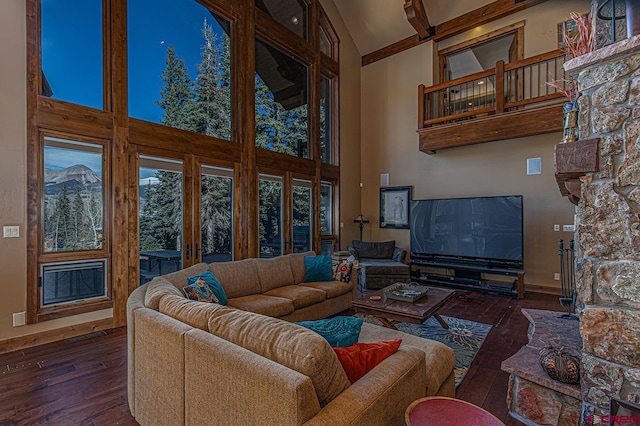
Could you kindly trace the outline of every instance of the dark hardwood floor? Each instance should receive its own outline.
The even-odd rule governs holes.
[[[126,390],[126,328],[120,328],[76,338],[0,355],[0,425],[136,425],[128,409]],[[556,296],[528,293],[523,301],[506,296],[486,295],[473,292],[459,291],[453,300],[440,311],[440,314],[492,324],[492,329],[457,391],[457,397],[483,407],[510,425],[521,425],[508,417],[505,399],[509,375],[500,370],[501,361],[516,352],[526,341],[528,322],[520,312],[521,308],[561,310]]]

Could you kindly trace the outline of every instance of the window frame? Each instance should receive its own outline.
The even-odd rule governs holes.
[[[234,260],[258,256],[256,205],[258,169],[269,168],[289,177],[299,175],[311,177],[313,187],[313,247],[317,252],[320,247],[319,215],[320,181],[331,180],[335,186],[332,209],[335,235],[339,234],[338,222],[340,169],[337,164],[339,141],[339,107],[338,98],[339,72],[337,35],[332,47],[336,54],[331,57],[319,51],[319,26],[323,25],[326,35],[336,35],[318,0],[304,0],[308,7],[308,40],[303,39],[261,11],[257,11],[252,0],[193,0],[231,22],[232,125],[230,142],[133,118],[128,116],[127,21],[120,18],[127,16],[127,0],[103,0],[103,110],[42,96],[40,0],[26,0],[27,29],[27,185],[30,189],[27,193],[27,323],[31,324],[43,321],[113,308],[113,318],[104,318],[109,313],[99,314],[100,319],[92,321],[93,326],[102,329],[126,324],[126,303],[128,294],[138,286],[135,277],[138,254],[112,252],[113,247],[136,246],[130,239],[137,222],[131,218],[137,192],[130,181],[133,156],[138,152],[149,152],[157,149],[170,151],[174,154],[211,159],[233,165],[235,173],[234,184]],[[108,254],[108,300],[76,303],[45,311],[38,306],[38,280],[42,251],[40,236],[42,229],[41,180],[42,132],[76,138],[105,141],[104,155],[110,162],[104,169],[104,233],[108,243],[103,246]],[[254,63],[247,57],[253,53],[256,36],[308,66],[308,135],[310,158],[296,158],[255,148],[254,101],[251,96],[253,83]],[[319,158],[319,92],[320,73],[334,77],[333,137],[335,164],[322,163]],[[48,253],[45,260],[85,260],[93,254],[73,253]]]

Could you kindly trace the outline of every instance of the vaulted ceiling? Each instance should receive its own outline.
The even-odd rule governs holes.
[[[333,0],[348,28],[351,35],[361,55],[365,55],[416,34],[416,29],[409,23],[404,8],[405,0]],[[430,25],[436,26],[464,14],[493,2],[495,0],[422,0]]]

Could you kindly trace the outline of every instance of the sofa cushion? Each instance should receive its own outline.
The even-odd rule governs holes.
[[[400,338],[388,341],[383,341],[371,343],[357,343],[348,347],[339,347],[333,348],[351,383],[353,384],[385,359],[398,351],[402,341]]]
[[[301,283],[300,286],[309,287],[325,291],[327,299],[329,299],[343,295],[352,291],[353,285],[351,282],[329,281],[323,281],[319,282]]]
[[[321,290],[303,286],[295,285],[287,285],[289,286],[279,287],[269,291],[263,294],[268,296],[272,296],[290,299],[293,303],[294,309],[298,309],[318,303],[320,303],[326,299],[326,292]]]
[[[208,321],[213,312],[226,308],[221,305],[214,303],[192,301],[181,296],[169,295],[161,299],[159,308],[160,312],[193,327],[208,331]]]
[[[157,311],[159,308],[160,301],[164,296],[169,294],[184,298],[180,290],[174,285],[163,277],[156,277],[146,284],[147,290],[145,294],[145,306],[149,308]]]
[[[214,294],[216,299],[217,299],[216,303],[223,305],[227,304],[228,300],[224,290],[221,284],[217,278],[213,274],[210,270],[207,270],[202,273],[192,277],[188,277],[188,283],[191,285],[197,284],[199,282],[204,281],[210,292]]]
[[[256,263],[258,259],[252,258],[236,261],[211,263],[208,268],[219,280],[226,294],[229,299],[234,298],[261,293],[261,289],[257,269]]]
[[[395,240],[384,242],[367,242],[356,240],[352,240],[352,245],[357,251],[359,259],[367,258],[378,259],[392,259],[394,252],[395,244]]]
[[[260,294],[254,294],[252,295],[229,299],[228,306],[273,317],[279,317],[290,314],[294,311],[294,306],[291,299]]]
[[[406,264],[388,259],[378,259],[374,260],[363,261],[359,264],[361,272],[367,275],[405,275],[410,276],[410,266]]]
[[[293,275],[294,280],[293,284],[297,284],[301,283],[304,277],[306,269],[305,267],[304,258],[308,256],[316,256],[315,252],[309,251],[310,252],[298,253],[283,256],[289,259],[291,268]]]
[[[272,289],[289,285],[294,284],[294,281],[289,259],[285,256],[278,256],[278,257],[267,259],[259,259],[256,264],[262,293],[265,293]]]
[[[320,405],[324,406],[350,386],[349,381],[334,352],[325,339],[313,332],[297,325],[275,318],[267,317],[250,312],[234,310],[216,312],[209,320],[209,331],[217,336],[236,344],[309,377],[313,383]]]
[[[333,280],[332,262],[331,257],[319,255],[321,256],[308,256],[304,257],[305,267],[305,274],[302,282],[329,281]]]
[[[321,335],[333,347],[346,347],[357,343],[363,321],[361,318],[346,316],[337,316],[330,318],[314,321],[305,321],[295,323]]]

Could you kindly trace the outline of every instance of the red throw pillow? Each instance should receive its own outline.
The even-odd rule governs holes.
[[[359,379],[385,359],[397,351],[402,341],[401,339],[396,339],[392,340],[371,343],[359,343],[346,347],[339,347],[333,348],[349,379],[352,384]]]

